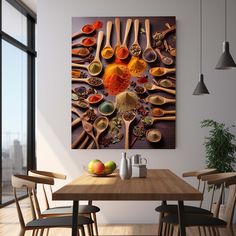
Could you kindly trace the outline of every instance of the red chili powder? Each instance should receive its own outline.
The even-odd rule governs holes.
[[[94,95],[90,97],[89,98],[89,102],[96,102],[100,100],[101,99],[101,95],[97,94],[99,95]]]
[[[88,25],[90,24],[86,25],[82,28],[82,31],[85,33],[89,33],[93,31],[94,30],[94,26],[92,25]]]
[[[84,38],[86,39],[82,39],[84,40],[82,41],[84,45],[88,46],[93,45],[94,41],[90,38]]]
[[[94,21],[93,25],[95,29],[99,29],[102,28],[103,24],[101,21]]]
[[[141,76],[137,77],[137,82],[141,84],[147,83],[148,82],[148,78],[145,76]]]
[[[120,47],[117,51],[116,53],[119,58],[123,59],[127,57],[129,53],[128,49],[125,47]]]

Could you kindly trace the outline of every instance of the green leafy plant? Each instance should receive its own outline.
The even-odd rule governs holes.
[[[213,120],[207,119],[202,121],[201,122],[201,128],[205,127],[210,128],[209,133],[209,137],[205,137],[205,141],[204,143],[206,150],[206,163],[208,168],[214,168],[218,170],[220,172],[230,172],[234,171],[234,164],[236,163],[236,159],[234,155],[234,154],[236,150],[235,140],[236,142],[235,135],[230,132],[230,128],[234,127],[234,125],[228,126],[228,127],[223,123],[219,123]]]

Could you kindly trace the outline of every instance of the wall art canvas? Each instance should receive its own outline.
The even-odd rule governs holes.
[[[71,143],[73,149],[175,149],[176,98],[176,17],[72,17],[71,82],[72,86],[71,93]]]

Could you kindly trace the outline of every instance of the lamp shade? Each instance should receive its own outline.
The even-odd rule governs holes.
[[[204,78],[203,74],[198,75],[200,76],[199,82],[198,83],[193,93],[193,95],[200,95],[209,94],[209,92],[204,82]]]
[[[229,48],[229,42],[225,41],[224,43],[223,41],[223,53],[220,58],[215,68],[216,69],[230,69],[236,67],[236,65],[230,53]]]

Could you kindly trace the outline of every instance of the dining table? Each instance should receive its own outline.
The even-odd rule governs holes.
[[[77,236],[78,224],[78,217],[79,201],[87,200],[90,201],[162,201],[164,204],[167,201],[178,201],[178,213],[180,233],[181,236],[186,236],[186,233],[183,220],[184,201],[201,201],[203,198],[203,194],[185,181],[170,170],[168,169],[148,169],[146,178],[132,178],[125,180],[121,179],[118,173],[113,174],[105,177],[95,177],[86,173],[62,187],[53,193],[52,198],[54,200],[73,201],[72,235],[73,236]]]

